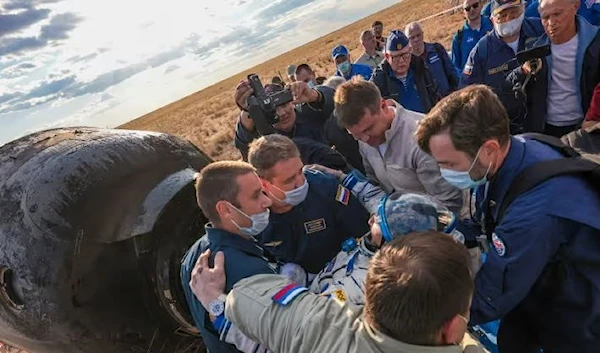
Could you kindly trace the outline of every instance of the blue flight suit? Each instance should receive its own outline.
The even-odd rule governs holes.
[[[499,339],[502,348],[502,325],[517,325],[528,333],[507,329],[521,336],[517,344],[532,344],[552,353],[581,352],[597,352],[600,345],[600,216],[600,197],[592,185],[578,176],[567,175],[551,178],[518,197],[508,208],[503,218],[495,228],[485,261],[475,279],[475,289],[471,309],[471,324],[475,325],[502,318]],[[526,167],[543,160],[562,158],[561,153],[540,142],[514,136],[508,153],[501,167],[490,182],[476,190],[476,219],[484,219],[487,212],[496,219],[499,206],[515,177]]]
[[[421,57],[425,62],[436,81],[439,92],[443,97],[458,89],[459,80],[455,69],[444,47],[438,43],[424,43],[424,52]]]
[[[491,16],[491,5],[492,1],[489,1],[484,7],[481,12],[481,15],[487,18],[490,18]]]
[[[211,249],[211,256],[210,260],[211,266],[215,254],[221,250],[225,256],[225,267],[226,283],[225,292],[229,292],[235,283],[245,278],[258,274],[276,274],[275,266],[269,263],[261,247],[254,242],[239,235],[230,233],[225,230],[214,228],[207,223],[206,234],[193,244],[184,256],[182,262],[180,275],[184,293],[194,321],[202,336],[204,342],[209,352],[240,352],[233,346],[220,340],[218,335],[211,322],[205,309],[196,298],[189,286],[192,271],[197,260],[206,249]]]
[[[355,64],[351,64],[351,70],[349,74],[345,76],[340,72],[336,70],[335,76],[339,76],[343,77],[347,80],[349,80],[353,77],[357,75],[358,75],[362,76],[365,80],[369,80],[371,77],[373,70],[369,66],[361,64],[359,64],[353,63]]]
[[[383,98],[388,99],[392,99],[398,102],[406,109],[422,113],[426,113],[438,102],[441,97],[436,81],[430,69],[420,57],[413,55],[411,58],[410,66],[407,77],[406,84],[396,77],[389,63],[385,59],[375,70],[371,79],[379,89]]]
[[[593,25],[598,26],[600,25],[600,4],[592,0],[582,0],[579,7],[578,14],[584,18]],[[539,1],[534,0],[529,3],[526,9],[525,16],[535,18],[540,18],[539,9]]]
[[[452,62],[456,69],[459,76],[461,75],[470,52],[480,39],[487,33],[493,30],[493,25],[488,17],[482,16],[481,19],[481,25],[479,30],[475,30],[470,28],[466,21],[461,29],[458,30],[453,37],[452,41],[451,54]]]
[[[576,16],[577,24],[578,47],[574,64],[576,68],[577,89],[581,106],[581,120],[583,120],[586,112],[588,111],[594,90],[600,79],[600,33],[598,27],[592,25],[580,16]],[[546,123],[547,113],[548,90],[552,72],[552,55],[542,59],[543,64],[535,79],[530,80],[527,87],[527,114],[525,122],[525,132],[544,132]],[[517,68],[507,76],[507,82],[511,85],[524,82],[526,77],[520,68]],[[537,47],[551,43],[548,36],[544,34],[534,42],[530,43],[527,47]],[[581,122],[573,122],[576,124]]]
[[[327,144],[324,132],[324,125],[334,110],[334,106],[333,97],[335,92],[332,88],[325,86],[317,86],[316,89],[322,94],[323,98],[322,105],[318,107],[313,104],[303,104],[296,106],[296,122],[291,132],[277,131],[277,133],[290,137],[302,137],[309,138],[315,141]],[[244,160],[247,160],[248,146],[252,141],[260,136],[256,130],[250,131],[245,128],[238,119],[234,143],[235,147],[239,150]]]
[[[485,84],[491,87],[498,96],[506,109],[511,123],[511,133],[516,134],[524,132],[524,117],[526,112],[525,105],[520,97],[516,97],[512,87],[506,83],[505,76],[518,66],[515,53],[493,30],[485,35],[475,46],[469,56],[465,65],[461,79],[461,87],[473,84]],[[526,19],[523,23],[520,34],[518,46],[518,51],[523,50],[530,43],[536,40],[544,31],[539,19]]]
[[[275,256],[279,261],[287,263],[291,262],[301,265],[307,272],[315,274],[322,270],[329,261],[338,253],[343,241],[351,237],[356,238],[361,237],[369,231],[368,219],[369,215],[357,199],[332,176],[313,170],[308,170],[304,173],[310,187],[306,199],[291,210],[282,214],[271,213],[269,226],[257,238],[264,249]]]

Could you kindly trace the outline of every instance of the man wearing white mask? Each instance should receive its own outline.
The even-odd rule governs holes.
[[[256,169],[268,197],[272,200],[270,224],[257,238],[260,244],[280,262],[299,264],[308,274],[317,274],[337,254],[343,241],[349,238],[358,238],[369,231],[369,214],[347,188],[341,185],[335,177],[317,171],[305,169],[297,147],[292,140],[282,135],[272,134],[257,139],[250,146],[248,160]]]
[[[544,32],[540,19],[525,19],[525,3],[521,0],[492,0],[491,5],[491,19],[495,30],[483,36],[470,53],[464,68],[461,80],[461,87],[473,84],[485,84],[491,87],[498,96],[506,109],[511,123],[511,133],[516,134],[524,132],[524,120],[526,109],[522,101],[516,97],[512,86],[508,85],[504,79],[507,74],[516,68],[518,64],[515,58],[518,51],[525,49],[528,44],[534,41]]]
[[[201,254],[208,249],[215,253],[220,251],[226,254],[227,291],[231,290],[234,284],[244,278],[259,274],[276,274],[274,261],[268,262],[262,249],[257,243],[255,237],[265,229],[269,223],[271,200],[265,195],[261,181],[252,166],[245,162],[223,161],[213,163],[207,166],[200,172],[195,185],[198,204],[209,221],[206,227],[206,234],[190,248],[182,260],[181,275],[186,300],[195,323],[209,351],[214,352],[239,352],[234,346],[219,340],[218,334],[211,323],[210,315],[195,298],[188,285],[194,265]]]

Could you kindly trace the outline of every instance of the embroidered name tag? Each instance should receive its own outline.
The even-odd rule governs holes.
[[[320,218],[322,219],[312,220],[304,223],[306,234],[309,234],[321,231],[327,228],[326,223],[324,218]]]
[[[498,74],[496,73],[502,72],[508,70],[508,64],[504,64],[504,65],[493,68],[488,70],[488,74],[491,75]]]
[[[272,298],[273,301],[278,304],[283,306],[287,306],[291,302],[300,294],[304,292],[308,291],[308,288],[299,286],[299,285],[292,283],[283,288],[275,294]]]
[[[274,242],[269,242],[264,244],[263,246],[266,247],[275,247],[281,244],[283,242],[281,241],[272,241]]]
[[[350,198],[350,191],[342,185],[338,185],[338,187],[335,199],[339,202],[347,206]]]

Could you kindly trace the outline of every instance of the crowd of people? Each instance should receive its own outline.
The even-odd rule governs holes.
[[[547,352],[598,352],[600,342],[600,106],[600,3],[576,0],[491,0],[464,0],[460,3],[465,23],[454,35],[450,51],[438,43],[426,43],[422,25],[416,21],[385,35],[380,20],[357,36],[365,52],[353,61],[346,45],[335,45],[330,54],[337,71],[329,78],[318,77],[307,63],[287,67],[288,85],[278,76],[264,87],[268,96],[289,89],[294,100],[275,106],[274,134],[260,136],[247,101],[254,93],[248,81],[240,82],[233,98],[240,110],[234,141],[244,160],[213,162],[198,173],[195,186],[198,205],[208,220],[205,233],[188,251],[182,261],[181,279],[190,312],[209,352]],[[571,142],[584,138],[596,144],[593,159],[565,155],[565,134]],[[549,45],[549,55],[520,62],[516,53]]]

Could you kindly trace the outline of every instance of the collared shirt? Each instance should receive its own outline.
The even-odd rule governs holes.
[[[370,67],[374,70],[384,59],[384,57],[382,53],[376,50],[375,55],[369,55],[369,54],[365,52],[353,63],[358,64],[362,64]]]
[[[235,283],[244,278],[259,274],[276,274],[275,265],[269,263],[262,248],[254,241],[207,224],[206,228],[206,234],[195,243],[183,257],[181,269],[181,279],[186,300],[195,323],[201,334],[205,343],[210,351],[219,352],[238,352],[233,346],[221,341],[212,327],[206,311],[193,294],[189,285],[191,273],[198,258],[207,248],[211,250],[211,262],[218,251],[223,251],[225,258],[226,292],[230,291]]]

